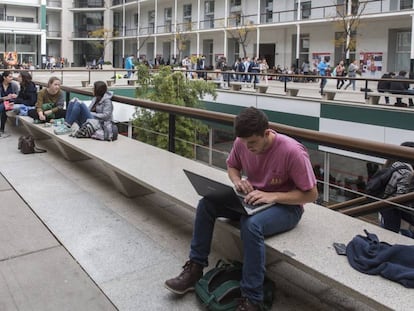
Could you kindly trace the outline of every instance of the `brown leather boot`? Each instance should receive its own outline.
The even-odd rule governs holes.
[[[247,298],[242,298],[239,300],[239,304],[236,310],[237,311],[259,311],[261,310],[260,306],[256,304],[252,304]]]
[[[182,295],[190,291],[194,290],[196,282],[202,277],[203,273],[203,266],[189,260],[185,264],[183,267],[183,271],[176,278],[170,279],[165,282],[165,287],[171,291],[176,294]]]

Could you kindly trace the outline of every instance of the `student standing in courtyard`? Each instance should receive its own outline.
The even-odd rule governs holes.
[[[243,110],[235,119],[235,133],[237,137],[227,160],[227,169],[229,177],[237,190],[246,194],[245,202],[252,204],[274,203],[272,206],[252,216],[245,216],[214,203],[206,198],[200,200],[197,209],[189,257],[180,275],[165,282],[166,288],[175,293],[181,295],[193,290],[196,282],[200,279],[208,262],[215,221],[219,216],[240,221],[240,232],[244,250],[243,267],[241,286],[242,296],[237,311],[259,310],[263,300],[263,284],[265,273],[265,250],[264,239],[269,236],[282,233],[294,228],[301,218],[303,211],[303,204],[315,201],[318,195],[315,176],[305,147],[292,138],[270,129],[267,116],[261,110],[251,107]]]

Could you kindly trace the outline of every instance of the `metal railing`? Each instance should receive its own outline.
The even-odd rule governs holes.
[[[336,134],[322,133],[317,131],[299,128],[278,123],[270,122],[270,127],[280,133],[286,134],[303,142],[314,143],[320,146],[328,147],[332,147],[361,154],[414,163],[414,149],[385,143],[380,143],[364,139],[358,139]],[[176,125],[176,116],[183,116],[199,120],[230,126],[234,123],[235,115],[193,108],[178,106],[146,100],[116,95],[113,95],[113,101],[138,107],[160,112],[168,113],[169,117],[168,148],[169,152],[175,152],[175,142],[177,139],[175,131]],[[330,208],[352,216],[358,216],[370,214],[390,205],[414,213],[413,209],[403,205],[414,200],[414,193],[411,193],[386,200],[383,200],[367,196],[363,193],[358,193],[359,198],[342,203],[334,204]],[[66,102],[69,102],[74,93],[92,97],[93,93],[89,90],[65,86],[63,85],[62,90],[66,92]],[[34,82],[41,87],[45,87],[48,84],[41,82]],[[328,184],[327,187],[329,192],[329,187],[340,188],[336,185]],[[324,204],[329,206],[329,203]]]

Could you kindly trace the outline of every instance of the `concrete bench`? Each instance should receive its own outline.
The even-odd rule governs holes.
[[[268,85],[264,84],[256,84],[256,92],[259,93],[266,93],[268,89]]]
[[[282,275],[300,288],[306,287],[308,292],[322,301],[328,301],[333,309],[347,309],[332,307],[345,304],[348,309],[363,310],[370,308],[374,310],[414,310],[414,296],[411,290],[378,276],[365,275],[355,270],[349,265],[346,257],[337,255],[332,245],[334,242],[347,243],[357,234],[363,234],[364,229],[377,234],[380,240],[393,244],[401,244],[414,245],[414,240],[383,229],[376,226],[315,204],[307,204],[301,222],[294,230],[275,236],[267,238],[265,242],[267,251],[267,270],[269,275],[276,280]],[[128,197],[143,195],[153,192],[162,193],[169,201],[194,212],[199,198],[182,170],[186,169],[230,185],[226,172],[207,165],[120,135],[118,140],[113,142],[104,142],[91,139],[78,139],[63,135],[55,135],[52,127],[46,127],[41,124],[34,124],[30,117],[19,117],[22,123],[29,132],[39,139],[44,138],[52,140],[65,159],[72,161],[91,159],[98,161],[117,189]],[[241,243],[237,227],[226,221],[219,221],[216,226],[218,231],[214,246],[221,247],[228,253],[235,248],[240,252],[236,255],[241,258]]]
[[[381,96],[388,97],[392,98],[413,99],[414,95],[404,94],[395,94],[388,92],[367,92],[367,96],[366,103],[368,104],[372,104],[376,105],[379,104],[379,103]]]
[[[236,91],[238,91],[242,89],[243,83],[239,82],[231,82],[230,86],[231,88],[231,90]]]
[[[136,86],[138,82],[138,81],[133,79],[129,79],[128,81],[127,79],[127,84],[131,86]]]
[[[349,91],[344,90],[332,89],[324,89],[323,92],[323,94],[321,95],[324,100],[334,100],[335,96],[338,94],[349,94]]]
[[[321,95],[324,100],[334,100],[335,96],[339,91],[335,89],[336,90],[331,89],[333,90],[328,89],[324,89],[323,92],[323,94]]]
[[[296,97],[298,95],[299,89],[300,88],[296,88],[288,87],[286,89],[286,95]]]

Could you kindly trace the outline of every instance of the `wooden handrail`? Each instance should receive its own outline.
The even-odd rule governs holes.
[[[409,202],[414,200],[414,192],[409,192],[411,193],[404,194],[394,197],[383,200],[372,202],[362,205],[341,211],[340,212],[347,215],[355,217],[369,214],[380,211],[380,210],[390,206],[390,202],[400,204]],[[396,205],[392,205],[393,207],[402,209],[404,209]]]
[[[279,132],[303,141],[316,143],[323,146],[327,146],[368,155],[410,162],[414,163],[414,148],[399,146],[392,144],[376,142],[364,139],[359,139],[336,134],[325,133],[312,130],[299,128],[274,122],[270,122],[270,127]],[[216,122],[221,124],[232,125],[236,115],[211,111],[195,108],[179,106],[151,101],[142,99],[132,98],[118,95],[114,95],[112,100],[134,106],[188,117]],[[61,89],[67,92],[89,96],[93,96],[92,91],[78,88],[63,86],[62,84]],[[34,81],[37,85],[46,86],[46,83]]]

